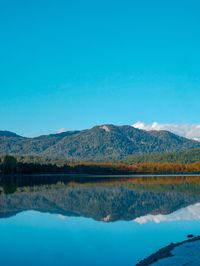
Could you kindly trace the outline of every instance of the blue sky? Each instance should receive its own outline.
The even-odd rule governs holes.
[[[73,129],[87,128],[97,124],[109,123],[118,124],[132,124],[138,121],[183,124],[199,124],[200,106],[199,102],[200,94],[200,1],[170,0],[166,1],[152,0],[95,1],[91,0],[55,1],[45,0],[15,1],[8,0],[0,2],[0,128],[31,136],[55,131],[60,128]]]

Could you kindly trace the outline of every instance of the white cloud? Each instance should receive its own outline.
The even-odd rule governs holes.
[[[189,221],[196,220],[200,220],[200,203],[198,203],[189,206],[185,208],[182,208],[170,214],[166,215],[159,214],[157,215],[151,215],[151,214],[144,216],[139,217],[134,220],[136,223],[143,224],[150,222],[158,223],[166,221],[178,221],[182,220]]]
[[[132,126],[139,129],[148,130],[166,130],[172,132],[176,134],[190,139],[194,139],[195,140],[200,141],[200,124],[162,124],[155,122],[149,124],[142,122],[138,121]]]
[[[60,133],[66,132],[68,130],[65,128],[61,128],[57,130],[58,135]]]
[[[61,214],[60,215],[59,213],[58,218],[62,220],[66,220],[66,216],[65,216]]]

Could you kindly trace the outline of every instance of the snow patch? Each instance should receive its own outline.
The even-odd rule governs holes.
[[[102,221],[107,222],[109,222],[111,219],[111,215],[107,215],[106,217],[102,218]]]
[[[107,132],[110,132],[110,130],[108,126],[104,125],[103,125],[101,126],[99,127]]]

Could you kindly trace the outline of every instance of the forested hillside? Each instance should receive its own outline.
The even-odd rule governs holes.
[[[78,160],[79,161],[106,161],[123,159],[128,156],[154,153],[182,151],[194,148],[200,148],[200,144],[199,142],[187,139],[166,131],[145,131],[128,126],[101,125],[103,126],[97,126],[91,129],[79,131],[70,131],[59,134],[54,134],[32,138],[22,137],[10,132],[4,131],[0,131],[0,155],[29,156],[37,156],[58,159]]]
[[[155,162],[159,163],[160,162],[167,162],[180,163],[187,164],[196,162],[200,161],[200,149],[198,148],[196,149],[191,149],[182,151],[174,152],[154,153],[150,154],[146,154],[130,156],[124,159],[123,161],[129,163],[138,163]]]

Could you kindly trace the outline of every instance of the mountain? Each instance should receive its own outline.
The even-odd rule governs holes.
[[[136,218],[150,214],[168,214],[187,206],[199,202],[200,198],[200,193],[199,185],[186,183],[178,184],[159,185],[154,182],[151,186],[147,184],[142,186],[132,184],[128,180],[126,183],[118,184],[87,184],[81,185],[75,184],[71,187],[65,184],[43,185],[31,187],[27,186],[17,189],[17,191],[11,194],[0,193],[0,218],[12,216],[20,212],[28,210],[36,210],[42,212],[55,213],[70,216],[80,216],[89,217],[94,219],[108,222],[122,220],[132,221]],[[6,188],[0,186],[0,190],[2,191]]]
[[[200,142],[187,139],[176,135],[167,131],[145,131],[129,126],[102,125],[100,126],[96,126],[90,129],[79,131],[68,131],[63,133],[57,134],[46,135],[34,138],[28,138],[22,137],[10,132],[0,131],[0,154],[25,155],[44,156],[54,158],[63,158],[79,160],[118,160],[130,155],[149,153],[154,153],[180,151],[195,148],[200,148]]]

